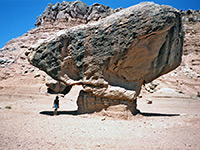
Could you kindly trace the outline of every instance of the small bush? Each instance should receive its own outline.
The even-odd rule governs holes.
[[[10,106],[6,106],[5,109],[12,109],[12,107]]]

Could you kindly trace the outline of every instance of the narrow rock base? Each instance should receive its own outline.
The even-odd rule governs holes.
[[[77,101],[78,111],[79,114],[88,113],[100,112],[100,111],[104,109],[106,111],[110,106],[121,105],[125,105],[127,110],[128,110],[134,115],[136,115],[139,111],[135,108],[137,107],[136,100],[131,101],[126,100],[114,99],[105,98],[101,97],[97,97],[91,93],[88,93],[82,90],[81,90]]]

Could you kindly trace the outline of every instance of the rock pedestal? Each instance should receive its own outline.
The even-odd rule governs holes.
[[[136,99],[131,101],[130,100],[112,99],[100,97],[98,97],[94,95],[90,92],[88,93],[82,90],[81,90],[77,101],[78,111],[79,114],[85,113],[89,113],[98,112],[104,109],[105,110],[107,110],[108,107],[123,104],[121,105],[125,105],[127,110],[129,110],[132,114],[136,114],[138,112],[137,108]]]

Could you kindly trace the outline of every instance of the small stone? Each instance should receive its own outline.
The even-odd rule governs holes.
[[[106,117],[101,118],[101,122],[102,121],[106,120]]]
[[[40,77],[40,74],[39,73],[35,73],[34,78]]]
[[[30,68],[30,70],[29,68],[30,72],[34,72],[34,68]]]
[[[177,90],[178,93],[183,94],[184,94],[184,92],[180,90]]]
[[[158,85],[159,84],[155,82],[151,82],[147,84],[145,84],[145,90],[149,92],[149,93],[153,93],[157,90],[155,89]]]
[[[147,99],[146,102],[148,104],[152,104],[152,100],[151,99]]]
[[[10,48],[9,51],[13,51],[17,49],[15,48]]]
[[[24,74],[28,73],[28,70],[25,70],[21,73]]]
[[[41,79],[44,80],[45,80],[45,76],[43,75],[41,75]]]
[[[102,145],[98,144],[97,143],[96,147],[100,147]]]
[[[6,62],[10,64],[11,64],[15,62],[15,60],[13,59],[11,59]]]
[[[8,60],[4,58],[0,58],[0,64],[5,64],[7,61]]]
[[[5,65],[1,65],[1,68],[5,68],[7,66]]]
[[[26,58],[22,56],[21,55],[20,59],[25,60]]]

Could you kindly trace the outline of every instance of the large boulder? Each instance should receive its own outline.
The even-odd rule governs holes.
[[[159,5],[152,2],[145,2],[122,10],[98,21],[85,25],[76,26],[59,32],[55,35],[32,46],[26,53],[31,64],[46,72],[50,76],[56,80],[67,85],[82,85],[83,89],[80,93],[77,103],[80,113],[99,111],[113,105],[121,104],[125,104],[132,113],[136,113],[136,98],[139,94],[142,85],[150,82],[160,76],[176,68],[181,62],[184,33],[182,27],[181,16],[178,10],[169,6]]]

